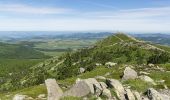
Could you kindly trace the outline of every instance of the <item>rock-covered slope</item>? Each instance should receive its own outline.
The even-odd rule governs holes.
[[[134,38],[124,34],[118,33],[98,42],[97,42],[95,46],[83,49],[73,52],[69,52],[58,58],[52,58],[30,68],[30,73],[23,77],[18,83],[20,87],[18,88],[24,88],[29,87],[35,85],[43,84],[46,79],[51,78],[56,79],[59,86],[63,91],[61,97],[67,98],[67,96],[74,96],[68,98],[74,98],[75,95],[78,98],[99,98],[105,99],[109,98],[113,99],[123,99],[132,100],[135,98],[140,98],[138,95],[146,97],[151,100],[152,96],[156,94],[160,95],[159,93],[159,89],[170,88],[170,78],[166,76],[170,75],[170,55],[168,51],[162,47],[156,46],[143,41],[140,41]],[[79,91],[79,86],[86,89],[86,93],[81,93],[81,88]],[[27,92],[23,93],[24,92],[15,92],[10,96],[14,96],[14,94],[27,94]],[[35,95],[31,97],[36,98],[41,94],[35,94]],[[142,94],[149,90],[149,94],[146,95]],[[44,93],[46,98],[48,97],[48,93]],[[89,80],[95,83],[88,83]],[[47,88],[43,86],[41,89]],[[77,95],[79,92],[82,94]],[[87,87],[90,87],[89,91]],[[132,95],[137,95],[136,97]],[[157,100],[156,98],[152,100]],[[133,99],[126,99],[131,98]]]

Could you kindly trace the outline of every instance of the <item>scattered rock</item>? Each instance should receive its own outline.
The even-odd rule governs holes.
[[[108,72],[103,76],[109,76],[111,74]]]
[[[101,66],[103,64],[99,63],[94,64],[97,66]]]
[[[108,89],[104,89],[102,93],[102,95],[108,97],[106,98],[111,99],[112,96],[110,90]]]
[[[100,96],[103,90],[104,89],[100,87],[102,86],[98,85],[98,82],[97,84],[93,84],[94,88],[95,94],[97,97]]]
[[[106,83],[103,82],[99,82],[101,87],[103,88],[101,89],[106,89],[108,86],[107,87]]]
[[[133,94],[130,89],[126,89],[126,96],[127,100],[135,100],[135,96]]]
[[[48,100],[59,100],[60,98],[63,94],[63,92],[57,83],[55,79],[47,79],[46,81],[45,79],[46,88],[47,86],[48,96]]]
[[[45,97],[45,94],[39,94],[38,97],[40,99],[45,99],[46,95]]]
[[[80,73],[84,73],[85,72],[85,68],[82,68],[82,66],[79,70]]]
[[[138,73],[145,75],[149,75],[151,73],[141,71]]]
[[[106,81],[108,85],[109,86],[114,88],[117,95],[120,100],[125,100],[125,95],[124,97],[125,92],[124,88],[121,83],[117,80],[113,79],[107,79]]]
[[[16,94],[13,99],[14,100],[24,100],[29,97],[26,95],[24,95]]]
[[[153,85],[157,85],[156,84],[153,79],[152,80],[149,76],[143,75],[139,76],[140,79],[146,82],[152,83]]]
[[[85,81],[80,81],[78,82],[69,90],[64,93],[63,96],[69,96],[82,97],[88,95],[91,91],[88,85]]]
[[[109,68],[113,66],[116,66],[117,64],[118,63],[108,62],[104,64]]]
[[[129,67],[126,67],[124,71],[124,74],[122,78],[124,80],[132,79],[136,79],[138,77],[137,72]]]
[[[152,63],[148,64],[149,67],[154,67],[154,64],[150,64]]]

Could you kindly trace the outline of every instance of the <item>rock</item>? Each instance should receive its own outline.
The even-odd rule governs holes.
[[[109,76],[111,74],[108,72],[103,76]]]
[[[126,67],[124,71],[124,74],[122,79],[125,80],[132,79],[136,79],[138,77],[137,72],[129,67]]]
[[[109,89],[104,89],[102,93],[103,96],[105,96],[109,99],[113,98],[112,97],[111,93]]]
[[[106,80],[106,78],[102,76],[96,76],[95,78],[97,79]]]
[[[146,82],[152,83],[153,85],[157,85],[156,84],[153,79],[152,80],[149,76],[143,75],[139,76],[140,79]]]
[[[149,67],[154,67],[154,64],[150,64],[152,63],[148,64]]]
[[[84,73],[85,72],[85,68],[82,68],[82,66],[79,70],[80,73]]]
[[[46,81],[45,79],[46,88],[47,86],[48,96],[48,100],[59,100],[60,98],[63,94],[63,92],[57,83],[55,79],[47,79]]]
[[[103,64],[99,63],[94,64],[97,66],[101,66]]]
[[[154,89],[153,88],[149,88],[147,91],[147,95],[150,100],[164,100],[161,94]]]
[[[136,100],[141,100],[141,96],[140,96],[139,92],[135,91],[133,91],[133,93],[136,98]]]
[[[126,89],[126,96],[127,100],[135,100],[135,96],[133,94],[130,89]]]
[[[99,82],[101,87],[103,88],[101,89],[106,89],[108,86],[107,87],[106,83],[103,82]]]
[[[107,79],[106,82],[108,85],[109,86],[114,88],[117,95],[120,100],[125,100],[125,96],[123,95],[125,95],[125,91],[123,86],[122,85],[118,80],[112,79]]]
[[[113,66],[116,66],[117,64],[118,63],[108,62],[104,64],[109,68]]]
[[[38,98],[43,99],[46,97],[45,94],[40,94],[39,93]]]
[[[86,82],[84,81],[80,81],[78,82],[69,90],[64,93],[63,96],[69,96],[82,97],[87,95],[91,92],[90,88]]]
[[[149,75],[151,73],[140,71],[140,74],[147,75]]]
[[[13,99],[14,100],[24,100],[29,96],[25,95],[16,94]]]
[[[89,79],[84,79],[84,80],[88,85],[92,94],[96,94],[95,93],[94,85],[101,90],[102,90],[102,88],[99,83],[100,82],[96,82],[98,81],[94,78],[87,78]]]

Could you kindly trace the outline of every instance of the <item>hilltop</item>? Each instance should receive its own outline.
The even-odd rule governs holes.
[[[30,68],[29,73],[22,77],[18,83],[11,86],[15,86],[19,88],[25,88],[25,90],[12,92],[10,95],[12,96],[18,93],[29,95],[36,98],[40,94],[46,94],[46,90],[44,85],[39,86],[39,84],[43,84],[45,79],[52,78],[56,79],[59,84],[64,90],[68,90],[75,82],[77,78],[85,79],[92,78],[98,76],[102,76],[108,78],[113,78],[121,81],[125,68],[129,67],[136,71],[137,74],[144,75],[140,73],[149,73],[148,75],[155,80],[165,80],[165,83],[161,84],[156,83],[156,86],[152,84],[142,81],[144,80],[138,79],[134,80],[132,79],[121,82],[121,84],[130,86],[132,90],[135,90],[139,92],[143,92],[147,89],[152,87],[156,87],[157,89],[164,88],[164,84],[165,85],[170,88],[170,78],[165,76],[170,75],[169,70],[170,72],[170,58],[169,47],[160,45],[151,44],[147,42],[139,40],[125,34],[121,33],[117,33],[110,36],[102,40],[97,42],[94,46],[86,48],[71,52],[68,52],[61,56],[56,58],[55,57],[47,60],[31,67]],[[1,85],[1,88],[5,88],[4,85]],[[33,93],[29,91],[38,91]],[[164,71],[163,75],[161,71]],[[9,88],[10,91],[10,87]]]

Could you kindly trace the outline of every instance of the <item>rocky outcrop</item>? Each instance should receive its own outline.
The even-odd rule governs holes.
[[[59,100],[60,98],[63,94],[63,92],[57,83],[55,79],[47,79],[46,81],[45,79],[46,88],[47,86],[48,96],[48,100]]]
[[[63,94],[63,96],[69,96],[82,97],[87,95],[91,92],[90,88],[86,82],[84,81],[80,81],[78,82],[70,89]]]
[[[137,72],[129,67],[126,67],[124,71],[124,74],[122,78],[124,80],[132,79],[136,79],[138,77]]]
[[[148,76],[144,75],[142,75],[138,77],[140,78],[140,79],[146,82],[152,83],[153,85],[157,85],[156,84],[153,79]]]
[[[161,94],[154,89],[153,88],[149,88],[147,91],[147,95],[150,100],[164,100]]]
[[[117,95],[120,100],[125,100],[125,96],[123,95],[125,95],[125,91],[123,86],[122,85],[118,80],[112,79],[107,79],[106,81],[109,87],[113,87]]]

